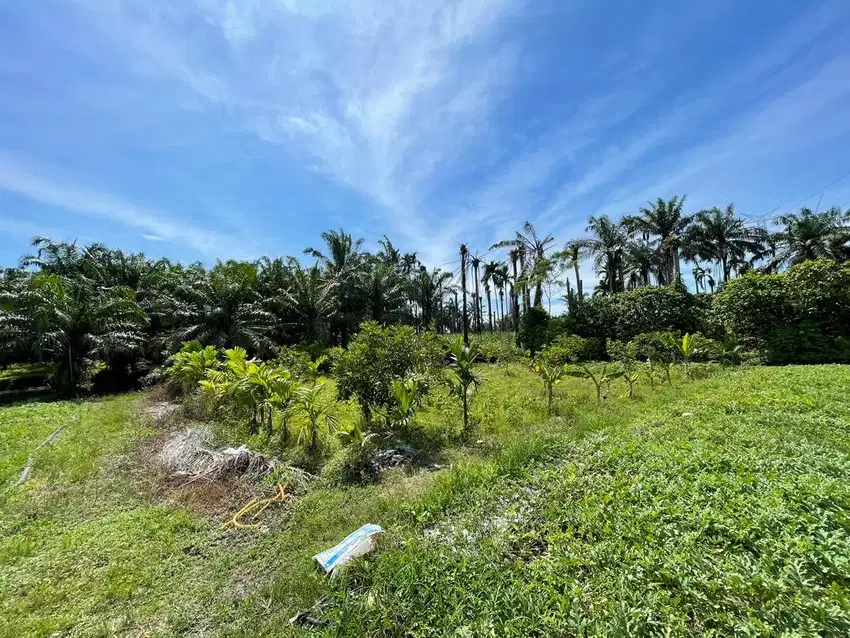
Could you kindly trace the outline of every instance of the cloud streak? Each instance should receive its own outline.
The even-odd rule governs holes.
[[[182,243],[198,253],[211,258],[234,252],[233,240],[183,222],[174,222],[164,213],[136,205],[111,194],[82,189],[60,181],[55,181],[41,176],[40,172],[22,168],[21,163],[0,155],[0,189],[26,197],[34,201],[85,216],[92,217],[143,231],[146,238]]]

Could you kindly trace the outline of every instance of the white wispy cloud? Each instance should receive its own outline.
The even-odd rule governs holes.
[[[68,181],[59,181],[44,176],[45,172],[24,167],[21,162],[13,158],[0,155],[0,189],[23,196],[37,202],[89,217],[99,218],[125,227],[145,231],[145,237],[182,243],[198,253],[210,257],[243,252],[232,239],[178,220],[162,212],[136,205],[112,194],[89,190],[71,185]]]
[[[497,25],[523,4],[506,0],[433,0],[334,2],[326,0],[289,0],[285,2],[197,0],[195,4],[165,8],[161,3],[127,0],[117,3],[80,0],[104,36],[142,56],[141,72],[162,74],[217,108],[223,108],[228,122],[243,127],[294,157],[305,166],[367,196],[393,232],[402,234],[408,241],[419,240],[429,228],[422,201],[435,170],[450,170],[455,159],[487,129],[490,112],[513,71],[517,56],[510,44],[494,37]],[[197,23],[196,36],[187,38],[179,30],[188,22]],[[429,250],[436,259],[454,238],[446,238],[442,247],[431,244]],[[205,53],[220,46],[223,50],[214,63]]]

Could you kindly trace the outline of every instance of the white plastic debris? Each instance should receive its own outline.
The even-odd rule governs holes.
[[[313,557],[327,574],[349,562],[354,558],[372,552],[376,547],[377,535],[384,531],[380,526],[373,524],[366,524],[346,537],[342,542],[331,548],[318,553]]]

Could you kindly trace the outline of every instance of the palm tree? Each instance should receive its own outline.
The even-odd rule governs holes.
[[[479,267],[481,264],[481,259],[475,254],[471,259],[471,264],[473,272],[475,299],[474,317],[475,317],[476,330],[479,335],[481,334],[481,323],[482,325],[479,301],[480,297],[479,290]]]
[[[259,353],[269,352],[274,346],[270,336],[275,329],[276,317],[264,307],[255,288],[258,274],[256,264],[244,262],[218,262],[208,274],[201,269],[187,273],[187,278],[176,288],[176,305],[174,312],[178,326],[170,331],[170,340],[175,349],[185,342],[194,340],[221,348],[237,346]]]
[[[561,254],[568,260],[569,265],[573,268],[576,282],[576,287],[577,301],[581,303],[583,296],[583,283],[580,277],[580,257],[581,249],[578,243],[573,241],[567,243],[564,250]]]
[[[450,358],[449,369],[452,376],[450,380],[450,387],[453,394],[461,399],[463,416],[463,434],[466,439],[471,433],[469,418],[469,401],[471,393],[481,384],[481,374],[473,367],[480,357],[480,351],[476,342],[469,346],[464,344],[463,340],[459,338],[450,343],[449,348]]]
[[[364,311],[363,297],[361,289],[364,276],[364,255],[360,250],[364,240],[360,239],[355,240],[351,235],[341,230],[324,232],[321,236],[326,246],[327,253],[308,247],[303,252],[318,259],[330,276],[336,283],[337,308],[332,325],[340,344],[344,347],[347,345],[350,332],[358,325]]]
[[[716,207],[706,210],[702,210],[694,216],[691,224],[683,235],[683,254],[688,259],[700,259],[716,263],[720,266],[724,283],[729,280],[732,261],[746,260],[746,255],[760,255],[764,250],[764,244],[767,234],[763,229],[746,226],[743,220],[735,215],[734,205],[730,204],[724,211]]]
[[[579,248],[580,254],[594,257],[597,273],[603,275],[604,289],[610,294],[624,290],[624,259],[630,236],[629,228],[624,221],[614,222],[606,214],[598,217],[592,215],[588,221],[587,230],[592,236],[575,241]]]
[[[523,232],[516,231],[513,239],[500,241],[491,246],[491,250],[496,248],[511,247],[519,250],[518,256],[522,267],[523,280],[528,280],[532,279],[531,273],[535,272],[535,264],[545,258],[545,253],[554,241],[554,237],[550,234],[542,238],[538,236],[535,228],[530,222],[526,221],[523,226]],[[542,279],[537,279],[534,283],[535,289],[534,306],[542,307]],[[524,296],[527,296],[527,288]]]
[[[828,258],[842,260],[850,259],[850,211],[844,215],[838,207],[820,213],[814,212],[807,208],[802,208],[800,212],[781,215],[777,218],[777,223],[785,228],[773,236],[778,248],[778,252],[774,260],[777,265],[785,264],[792,265],[808,260]]]
[[[661,267],[659,271],[659,284],[664,285],[680,280],[679,249],[682,236],[692,218],[683,214],[683,208],[687,196],[675,196],[669,200],[658,198],[655,203],[650,202],[648,207],[641,208],[640,215],[625,217],[624,222],[631,232],[641,232],[646,239],[652,239],[661,257]]]
[[[311,457],[315,457],[319,448],[319,437],[322,431],[329,433],[335,430],[338,422],[334,414],[330,412],[327,404],[321,401],[320,396],[324,385],[318,384],[313,386],[306,386],[299,389],[295,396],[295,404],[305,418],[304,428],[299,438],[300,442],[306,443],[307,454]]]
[[[493,261],[489,261],[484,267],[482,280],[484,285],[488,306],[488,314],[491,333],[494,329],[494,326],[492,308],[491,289],[490,283],[496,284],[498,276],[499,262]]]
[[[461,264],[460,268],[461,280],[461,287],[463,303],[462,310],[462,321],[463,343],[468,346],[469,342],[468,333],[467,293],[466,278],[466,273],[468,254],[468,249],[467,245],[462,243],[460,246],[460,258]]]
[[[652,274],[658,272],[659,262],[657,254],[647,242],[643,241],[632,241],[627,245],[625,253],[625,273],[629,278],[630,288],[650,285],[650,279]]]
[[[502,329],[505,329],[506,325],[505,314],[505,289],[509,281],[509,272],[507,264],[501,263],[498,268],[496,274],[497,278],[496,280],[499,291],[501,309]]]
[[[290,257],[288,263],[292,278],[291,286],[285,293],[291,308],[297,317],[297,321],[303,340],[309,342],[320,341],[326,329],[326,322],[333,318],[337,310],[336,281],[326,277],[321,268],[316,264],[308,268],[304,268],[295,257]]]
[[[24,283],[11,291],[6,288],[0,289],[0,349],[9,353],[28,351],[39,361],[47,360],[56,365],[53,380],[58,390],[69,394],[75,391],[93,365],[100,361],[110,365],[116,355],[140,351],[143,341],[142,329],[148,319],[135,300],[133,291],[125,287],[104,287],[83,276],[69,277],[49,272],[41,272],[29,276]]]
[[[404,307],[406,292],[406,282],[395,268],[391,262],[377,261],[369,269],[366,279],[365,292],[368,302],[369,316],[373,321],[383,322],[397,318],[397,314]]]

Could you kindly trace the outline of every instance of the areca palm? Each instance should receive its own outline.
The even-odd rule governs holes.
[[[843,260],[850,259],[850,214],[843,214],[839,208],[834,208],[818,213],[814,212],[807,208],[802,208],[800,212],[781,215],[777,218],[777,223],[783,226],[782,230],[773,236],[778,248],[775,263],[792,265],[808,260],[828,258]]]
[[[479,269],[482,262],[479,256],[477,254],[471,257],[470,261],[473,273],[474,289],[475,294],[474,299],[474,320],[477,332],[480,334],[482,325],[480,308],[478,301],[480,297],[479,290]]]
[[[624,268],[625,254],[629,241],[630,234],[629,228],[624,221],[616,222],[612,221],[608,215],[591,216],[588,221],[587,230],[591,236],[576,241],[580,254],[593,257],[597,272],[603,276],[604,287],[607,293],[611,294],[624,290]]]
[[[545,254],[555,240],[551,233],[541,238],[532,224],[527,221],[523,224],[522,233],[516,230],[514,239],[500,241],[493,245],[491,249],[508,247],[518,249],[518,257],[523,266],[521,275],[523,281],[528,281],[533,279],[532,275],[535,271],[535,265],[539,261],[545,259]],[[534,306],[542,306],[542,279],[537,278],[533,285],[535,289],[534,300]]]
[[[766,233],[763,229],[747,226],[743,220],[735,215],[734,205],[730,204],[724,211],[717,207],[701,211],[695,215],[683,238],[683,252],[686,258],[706,260],[716,263],[720,266],[724,283],[730,279],[732,262],[746,260],[748,255],[760,255],[764,249]]]
[[[639,215],[625,217],[624,222],[631,231],[642,233],[646,239],[652,240],[661,257],[661,267],[659,271],[659,284],[664,285],[677,281],[680,277],[679,250],[682,237],[692,218],[684,214],[684,204],[687,196],[675,196],[669,200],[658,198],[654,203],[650,202],[648,207],[641,208]]]

